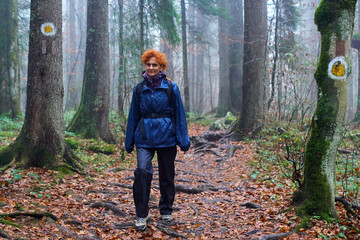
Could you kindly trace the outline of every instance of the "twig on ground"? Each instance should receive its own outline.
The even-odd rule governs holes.
[[[194,204],[191,204],[190,207],[191,208],[195,211],[195,215],[198,216],[199,214],[198,210],[197,209]]]

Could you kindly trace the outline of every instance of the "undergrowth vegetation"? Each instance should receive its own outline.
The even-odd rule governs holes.
[[[256,154],[257,158],[254,164],[258,166],[255,171],[250,175],[254,179],[271,179],[273,182],[284,177],[292,180],[294,189],[302,187],[303,176],[304,158],[306,143],[309,136],[310,128],[305,127],[300,128],[295,124],[278,123],[263,129],[256,140]],[[347,128],[343,136],[343,140],[338,150],[336,174],[337,190],[337,195],[354,202],[360,202],[360,137],[360,131],[359,127],[352,126]],[[66,142],[84,162],[89,164],[95,162],[100,163],[98,169],[100,172],[103,167],[100,166],[108,167],[115,164],[114,160],[109,155],[118,152],[120,160],[124,158],[125,152],[123,148],[123,144],[126,130],[126,117],[122,117],[115,112],[112,112],[110,118],[112,122],[111,127],[114,135],[118,142],[117,144],[108,144],[98,139],[84,139],[74,133],[66,132]],[[21,129],[24,120],[22,116],[14,119],[7,115],[0,115],[0,138],[1,146],[6,146],[15,140]],[[220,118],[213,115],[209,115],[190,113],[187,121],[204,126],[209,126]],[[76,111],[67,111],[64,116],[65,124],[68,125]],[[268,169],[278,168],[279,176],[267,176]]]
[[[306,145],[310,130],[309,128],[301,130],[296,125],[287,125],[278,123],[275,127],[269,127],[262,130],[256,142],[256,154],[257,160],[255,163],[258,169],[251,175],[253,178],[266,179],[272,178],[274,181],[283,177],[290,179],[293,183],[294,190],[302,187],[303,179],[304,157]],[[354,126],[345,131],[342,142],[338,150],[336,165],[336,195],[356,204],[360,203],[360,160],[359,162],[360,154],[360,130]],[[275,168],[278,170],[279,176],[267,176],[268,170]]]

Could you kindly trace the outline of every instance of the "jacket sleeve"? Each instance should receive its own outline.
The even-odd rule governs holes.
[[[173,94],[174,100],[173,98],[174,104],[174,109],[176,129],[176,143],[180,148],[183,152],[189,150],[190,146],[190,138],[189,140],[187,125],[185,112],[180,93],[178,86],[174,83],[171,84],[174,84],[173,89]]]
[[[134,148],[134,137],[137,126],[140,120],[140,110],[139,103],[136,92],[136,86],[133,91],[133,94],[129,113],[128,118],[126,134],[125,143],[125,148],[128,153],[132,152]]]

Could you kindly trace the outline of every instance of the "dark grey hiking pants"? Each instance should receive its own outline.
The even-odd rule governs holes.
[[[148,216],[149,208],[148,206],[153,172],[152,160],[154,156],[155,152],[157,153],[159,173],[160,191],[161,195],[159,203],[160,214],[165,215],[170,215],[172,212],[172,207],[175,195],[175,187],[174,183],[175,171],[174,163],[177,151],[175,146],[171,147],[161,148],[137,148],[137,169],[134,171],[135,179],[133,186],[133,194],[136,210],[137,217],[143,218]]]

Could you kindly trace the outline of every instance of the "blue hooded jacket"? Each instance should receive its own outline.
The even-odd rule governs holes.
[[[129,153],[133,151],[135,145],[138,147],[153,148],[171,147],[177,145],[181,148],[182,151],[187,151],[190,147],[190,142],[187,129],[187,125],[185,113],[179,89],[177,85],[173,82],[165,78],[161,80],[161,85],[152,91],[146,84],[143,87],[141,93],[141,102],[139,105],[139,101],[136,91],[136,87],[134,87],[132,99],[128,119],[125,143],[126,151]],[[169,88],[167,81],[171,82],[173,88],[172,99],[174,120],[173,122],[169,116],[171,115],[171,107],[165,90]],[[153,113],[165,115],[163,117],[157,118],[152,118],[142,117]],[[173,124],[175,124],[175,132],[174,129]]]

